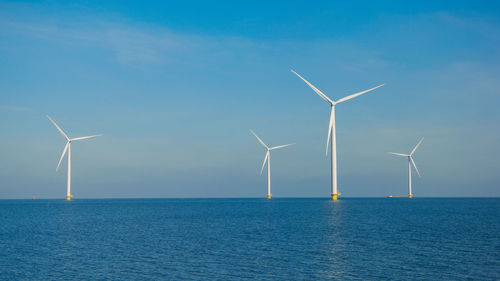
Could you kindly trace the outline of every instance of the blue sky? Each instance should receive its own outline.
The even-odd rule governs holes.
[[[408,153],[422,135],[426,139],[414,156],[422,176],[413,180],[415,196],[500,196],[499,104],[500,100],[500,5],[493,1],[425,1],[401,3],[390,1],[363,2],[343,1],[288,1],[281,3],[250,1],[148,3],[129,1],[104,1],[73,3],[68,1],[24,2],[0,2],[0,198],[62,198],[65,193],[66,163],[57,174],[54,169],[66,142],[44,116],[50,114],[68,134],[74,137],[103,132],[103,137],[73,144],[73,195],[80,198],[123,197],[265,197],[266,177],[258,175],[265,152],[248,130],[252,129],[272,146],[296,141],[296,146],[273,152],[272,193],[278,197],[329,196],[329,160],[324,154],[330,106],[290,72],[291,67],[333,99],[386,82],[386,87],[337,106],[339,189],[346,196],[382,196],[405,193],[407,188],[407,168],[405,160],[387,155],[388,151]]]

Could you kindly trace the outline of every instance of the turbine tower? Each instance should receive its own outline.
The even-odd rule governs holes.
[[[413,154],[422,142],[424,138],[422,138],[413,149],[410,153],[411,154],[406,154],[390,152],[388,153],[398,156],[407,157],[408,159],[408,174],[409,180],[408,185],[409,183],[409,189],[408,198],[410,198],[411,199],[413,195],[412,193],[411,178],[411,166],[412,164],[420,178],[420,174],[417,168],[412,156]]]
[[[67,151],[68,153],[68,158],[67,163],[68,161],[67,178],[67,191],[66,200],[71,200],[72,195],[71,194],[71,142],[79,140],[82,140],[92,138],[103,135],[101,134],[95,135],[82,137],[72,138],[72,139],[68,137],[60,127],[56,124],[54,120],[52,120],[50,116],[46,115],[46,116],[53,124],[64,137],[66,138],[67,142],[59,161],[58,165],[57,166],[56,170],[57,172],[59,168],[63,158],[65,155]]]
[[[331,200],[337,200],[339,194],[337,184],[337,162],[336,139],[335,116],[335,106],[338,104],[374,90],[385,85],[386,84],[382,84],[373,88],[360,92],[347,96],[336,101],[332,100],[324,94],[313,85],[293,70],[290,70],[314,90],[317,94],[331,105],[331,111],[329,124],[327,141],[326,146],[326,155],[328,155],[328,147],[331,137]]]
[[[267,150],[261,170],[260,174],[262,175],[263,170],[266,163],[267,161],[267,177],[268,175],[267,182],[267,199],[271,199],[271,184],[270,155],[270,151],[277,149],[282,148],[296,144],[294,143],[283,145],[273,147],[269,147],[251,130],[250,130],[252,134],[256,137],[263,147]]]

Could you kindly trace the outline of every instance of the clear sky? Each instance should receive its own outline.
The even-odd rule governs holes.
[[[0,198],[64,198],[66,187],[66,160],[59,172],[54,171],[66,141],[45,117],[48,113],[72,137],[101,133],[103,137],[74,143],[72,147],[73,194],[78,198],[113,197],[265,197],[267,177],[258,175],[266,152],[249,132],[250,127],[270,146],[294,142],[298,144],[272,153],[272,194],[277,197],[329,196],[329,160],[324,153],[330,107],[304,83],[290,72],[291,67],[334,100],[385,82],[385,87],[339,105],[336,110],[340,191],[346,196],[382,196],[407,193],[407,161],[390,155],[389,151],[408,153],[422,136],[426,138],[414,156],[422,177],[414,175],[413,188],[415,196],[500,196],[500,47],[500,4],[496,1],[286,1],[279,3],[264,1],[161,1],[149,3],[141,1],[50,1],[30,2],[0,2]]]

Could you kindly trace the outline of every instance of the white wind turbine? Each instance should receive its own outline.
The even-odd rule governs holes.
[[[422,138],[413,149],[410,153],[411,154],[406,154],[390,152],[388,153],[391,154],[408,158],[408,163],[409,187],[409,191],[408,198],[410,198],[411,199],[413,195],[412,193],[411,180],[411,165],[413,164],[414,167],[416,171],[420,178],[420,174],[417,168],[412,156],[413,154],[422,142],[424,138]],[[395,196],[391,196],[389,197],[393,197]]]
[[[266,163],[267,161],[267,167],[268,171],[267,176],[268,176],[267,183],[267,199],[271,199],[271,180],[270,159],[270,151],[277,149],[282,148],[296,144],[294,143],[283,145],[273,147],[269,147],[251,130],[250,130],[252,134],[256,137],[263,147],[267,150],[261,170],[260,174],[262,175],[263,170]]]
[[[72,195],[71,194],[71,142],[74,141],[87,139],[92,138],[103,135],[101,134],[75,138],[69,138],[59,126],[52,120],[50,116],[46,115],[46,116],[53,124],[66,139],[67,141],[66,145],[60,158],[59,162],[56,169],[57,172],[59,168],[63,158],[67,151],[68,153],[68,157],[67,162],[68,160],[67,179],[67,193],[66,198],[67,200],[71,200]]]
[[[363,94],[367,93],[373,90],[385,85],[386,84],[382,84],[373,88],[350,95],[335,101],[331,99],[324,94],[313,85],[293,70],[290,70],[307,84],[322,98],[326,101],[330,103],[331,107],[331,112],[329,124],[327,141],[326,146],[326,156],[328,153],[328,145],[330,141],[330,136],[332,140],[331,143],[331,197],[332,200],[337,200],[339,194],[337,184],[337,161],[336,140],[335,117],[335,106],[338,104],[356,97]]]

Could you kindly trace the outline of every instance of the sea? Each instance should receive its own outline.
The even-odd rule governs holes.
[[[344,198],[335,202],[324,198],[278,198],[269,200],[257,198],[227,199],[76,199],[71,201],[59,200],[0,200],[0,280],[500,280],[500,198],[420,198],[411,199],[397,198]]]

